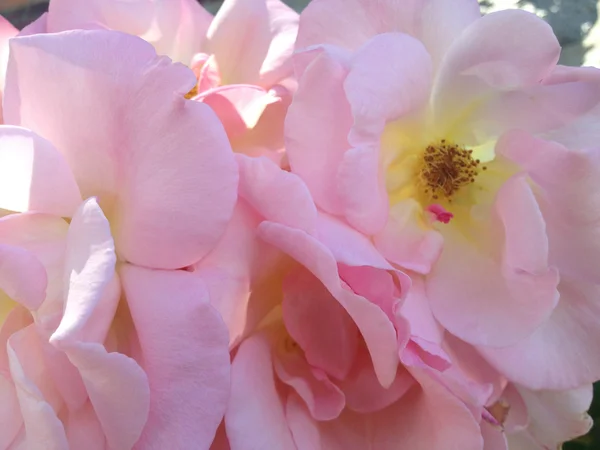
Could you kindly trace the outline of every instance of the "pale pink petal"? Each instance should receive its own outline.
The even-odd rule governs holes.
[[[268,9],[270,14],[270,27],[272,35],[270,45],[260,70],[261,80],[261,86],[269,87],[281,81],[285,78],[293,75],[292,55],[294,50],[298,29],[299,17],[298,13],[279,0],[266,0]]]
[[[499,427],[482,420],[481,425],[481,432],[484,442],[483,450],[509,450],[508,444],[506,438],[504,431]]]
[[[495,202],[496,220],[495,228],[500,230],[496,236],[502,256],[500,263],[489,254],[484,253],[485,243],[474,245],[458,232],[447,233],[442,254],[426,280],[426,290],[435,318],[451,333],[472,344],[490,346],[504,346],[516,343],[529,335],[548,319],[558,301],[558,272],[548,265],[548,244],[543,217],[530,187],[522,176],[509,179],[500,189]]]
[[[509,405],[509,410],[506,419],[503,424],[503,428],[508,432],[512,433],[524,429],[529,423],[530,418],[527,407],[522,395],[514,384],[509,383],[502,394],[501,399]]]
[[[39,325],[44,325],[51,316],[62,315],[63,299],[64,253],[65,253],[68,224],[59,217],[43,214],[24,213],[20,214],[11,214],[0,218],[0,242],[4,244],[23,248],[33,254],[43,265],[47,274],[46,299],[36,311],[36,320]],[[52,320],[52,324],[48,323],[51,333],[58,323]]]
[[[206,51],[215,55],[223,84],[245,83],[258,85],[267,88],[292,73],[291,58],[297,30],[298,15],[279,0],[226,0],[220,8],[207,33]]]
[[[65,288],[66,300],[64,314],[58,328],[52,336],[52,341],[57,342],[67,339],[76,339],[103,342],[117,307],[119,294],[113,295],[108,305],[100,305],[115,275],[116,256],[109,223],[94,198],[83,203],[71,221],[68,234],[65,267]],[[88,322],[98,306],[104,318],[99,328],[92,326],[97,324]]]
[[[287,422],[293,438],[297,450],[322,450],[320,436],[317,424],[311,416],[305,404],[297,394],[291,393],[288,397],[285,407],[285,411]]]
[[[399,33],[386,33],[375,36],[358,49],[352,56],[350,70],[344,82],[344,87],[355,120],[350,142],[356,145],[369,138],[376,139],[382,132],[386,122],[396,119],[423,106],[428,99],[431,86],[432,68],[431,59],[422,43],[413,37]]]
[[[324,244],[333,255],[337,262],[346,266],[353,267],[370,266],[371,269],[376,269],[390,272],[393,276],[393,280],[400,290],[400,296],[404,297],[410,288],[411,282],[410,278],[402,272],[394,268],[379,252],[368,237],[349,226],[344,222],[330,215],[323,213],[319,213],[317,219],[317,237],[320,242]]]
[[[23,418],[20,412],[20,407],[15,384],[10,373],[7,341],[14,334],[31,324],[32,320],[31,313],[22,306],[15,306],[7,315],[0,327],[0,422],[3,426],[0,435],[0,448],[9,448],[9,444],[13,441],[19,432],[23,425]]]
[[[479,425],[464,404],[443,386],[425,376],[418,376],[421,386],[415,385],[398,401],[389,407],[376,413],[368,415],[359,415],[346,410],[338,420],[319,423],[323,449],[337,450],[374,448],[384,450],[396,450],[400,442],[403,448],[418,450],[445,449],[450,450],[481,450],[483,446]],[[434,424],[444,424],[438,427]],[[431,431],[435,426],[435,432]]]
[[[258,86],[239,84],[218,87],[201,93],[192,99],[196,101],[201,101],[210,106],[220,119],[230,139],[236,138],[248,130],[255,127],[264,111],[267,106],[278,101],[276,97]]]
[[[284,296],[282,307],[284,320],[286,328],[293,339],[302,349],[309,364],[323,370],[337,379],[343,379],[347,376],[356,355],[358,340],[358,331],[352,320],[348,314],[319,280],[305,270],[298,269],[291,273],[285,278],[283,286]]]
[[[558,59],[560,52],[560,46],[549,25],[541,19],[530,13],[519,10],[506,10],[489,14],[475,21],[463,31],[449,48],[441,64],[434,87],[432,100],[436,117],[444,129],[450,129],[460,121],[466,124],[465,117],[475,113],[477,109],[490,95],[500,90],[510,90],[534,85],[550,74]]]
[[[591,404],[593,392],[591,385],[585,385],[571,391],[540,391],[536,392],[525,389],[519,389],[527,406],[531,421],[530,425],[527,430],[536,441],[544,448],[558,448],[562,443],[587,433],[593,424],[591,417],[586,412]]]
[[[16,389],[24,424],[26,436],[26,448],[44,448],[50,450],[68,450],[68,443],[62,423],[57,416],[55,408],[60,406],[59,400],[56,396],[48,397],[53,390],[44,380],[44,369],[40,366],[41,356],[38,341],[38,336],[32,324],[11,336],[8,342],[8,355],[11,373]]]
[[[420,16],[421,20],[420,27],[417,31],[417,36],[422,42],[431,56],[435,68],[438,67],[446,53],[453,43],[468,26],[481,17],[480,6],[476,0],[428,0]]]
[[[240,172],[239,196],[245,200],[265,219],[303,230],[309,233],[315,233],[317,218],[317,211],[307,187],[297,175],[282,170],[272,162],[264,157],[258,158],[253,158],[243,155],[237,155],[237,160]]]
[[[311,367],[300,350],[299,349],[290,351],[280,350],[273,360],[273,366],[279,380],[293,389],[305,402],[314,420],[332,420],[338,417],[344,408],[345,404],[344,394],[328,377],[322,370]]]
[[[253,84],[258,84],[260,80],[260,69],[266,56],[271,40],[270,21],[269,12],[266,0],[226,0],[220,8],[208,29],[206,42],[204,47],[206,52],[215,56],[223,84],[234,84],[238,83]]]
[[[91,403],[87,402],[83,407],[69,414],[65,427],[70,448],[85,448],[88,450],[105,450],[106,446],[106,440],[105,435],[96,416],[96,413]]]
[[[230,386],[230,368],[227,330],[217,312],[209,303],[206,288],[201,281],[186,271],[163,271],[146,269],[126,264],[120,270],[124,291],[139,340],[142,364],[150,384],[150,411],[147,423],[137,446],[144,449],[185,448],[192,442],[200,448],[208,448],[224,415]]]
[[[469,126],[474,129],[484,138],[488,136],[499,136],[507,130],[517,129],[526,130],[534,134],[545,133],[561,128],[586,115],[600,102],[600,84],[598,79],[594,81],[579,81],[559,83],[546,83],[522,89],[497,94],[483,103],[469,119]]]
[[[8,40],[17,35],[18,31],[10,22],[0,15],[0,103],[2,99],[2,93],[5,86],[6,68],[8,63],[9,53],[9,45]],[[2,110],[0,105],[0,124],[3,124]]]
[[[312,0],[302,14],[297,46],[299,48],[322,43],[330,43],[352,49],[357,48],[374,35],[389,32],[398,32],[410,34],[422,40],[426,45],[429,52],[438,60],[443,55],[446,49],[468,24],[479,18],[479,6],[475,0],[416,0],[390,1],[374,3],[369,0]]]
[[[316,276],[349,314],[358,327],[369,349],[379,381],[385,387],[390,386],[395,377],[398,361],[396,338],[396,332],[390,320],[385,313],[379,306],[360,296],[355,294],[341,283],[337,269],[337,263],[330,251],[318,241],[303,231],[286,227],[272,222],[263,222],[258,229],[259,235],[267,242],[287,253],[303,265]]]
[[[425,274],[429,272],[442,251],[443,239],[440,233],[434,229],[421,226],[418,221],[418,215],[422,214],[422,209],[416,201],[408,199],[397,203],[390,208],[387,222],[383,229],[372,238],[377,248],[389,261],[402,267],[416,272]]]
[[[456,385],[457,383],[470,389],[472,392],[471,398],[476,400],[472,402],[479,409],[489,402],[493,402],[500,398],[504,392],[508,381],[504,377],[504,376],[488,363],[475,347],[460,340],[449,333],[445,333],[444,338],[444,350],[450,357],[452,364],[444,373],[444,377],[448,377]]]
[[[558,144],[533,137],[527,133],[518,131],[502,136],[497,145],[497,152],[517,163],[524,169],[539,188],[538,199],[547,224],[550,247],[550,261],[559,268],[561,274],[577,280],[600,282],[600,271],[596,263],[600,255],[600,229],[597,225],[600,220],[600,199],[594,194],[600,171],[600,152],[597,148],[581,151],[570,150]]]
[[[70,168],[61,155],[49,142],[32,132],[22,128],[7,126],[0,126],[0,208],[19,212],[32,211],[66,217],[70,217],[75,211],[81,201],[81,195]]]
[[[349,69],[338,58],[324,50],[319,51],[299,81],[299,87],[289,108],[285,124],[286,149],[291,169],[305,181],[318,205],[326,211],[335,214],[340,214],[343,210],[338,191],[337,173],[345,153],[350,147],[347,138],[353,122],[350,106],[343,88],[343,82]]]
[[[591,383],[600,378],[600,356],[594,343],[600,339],[600,334],[597,324],[600,319],[600,306],[597,300],[600,293],[600,288],[596,285],[563,279],[559,286],[561,298],[551,317],[526,339],[511,347],[490,349],[482,348],[478,349],[492,365],[509,379],[531,389],[567,389],[574,388],[586,383]]]
[[[231,370],[231,393],[225,419],[226,430],[230,445],[232,450],[242,450],[247,448],[266,449],[295,450],[294,443],[284,415],[284,404],[276,388],[273,370],[271,350],[269,340],[263,335],[255,335],[242,342],[233,360]]]
[[[400,369],[390,387],[386,389],[381,386],[374,371],[369,355],[365,348],[361,347],[355,360],[351,371],[339,384],[345,396],[347,407],[353,411],[360,413],[367,414],[376,412],[386,408],[400,399],[416,383],[413,377],[404,369]]]
[[[188,64],[194,53],[199,51],[211,19],[211,15],[194,0],[181,0],[150,2],[143,0],[136,0],[124,2],[116,0],[91,0],[85,3],[74,0],[53,0],[48,13],[48,32],[56,32],[81,28],[85,29],[96,28],[100,26],[142,37],[153,45],[159,54],[164,54],[176,61]]]
[[[151,399],[147,376],[136,361],[120,353],[108,353],[102,344],[77,342],[61,342],[60,346],[66,353],[71,361],[78,369],[85,385],[89,398],[110,448],[131,448],[139,439],[148,417]]]
[[[0,436],[0,448],[8,448],[21,428],[23,421],[20,411],[20,407],[15,386],[8,374],[0,373],[0,422],[3,426],[3,430]]]
[[[208,105],[187,101],[183,97],[195,83],[195,77],[189,69],[157,57],[150,45],[132,36],[106,31],[75,31],[70,33],[49,34],[17,38],[12,41],[6,100],[7,122],[24,125],[52,141],[69,162],[84,197],[98,196],[100,204],[114,207],[110,214],[117,246],[123,258],[134,263],[163,268],[179,268],[195,262],[207,253],[220,237],[233,208],[236,196],[237,173],[234,158],[222,127]],[[114,72],[114,54],[120,54],[118,76]],[[37,77],[37,67],[45,67],[45,77]],[[115,110],[125,111],[128,121],[114,114]],[[56,86],[68,86],[66,92]],[[38,96],[40,89],[48,95]]]
[[[210,296],[210,302],[217,310],[227,326],[230,336],[230,345],[235,346],[248,329],[248,309],[251,290],[251,283],[255,277],[260,278],[263,270],[269,271],[271,265],[260,257],[273,252],[269,252],[266,245],[256,238],[255,230],[261,220],[257,213],[247,205],[243,200],[236,205],[233,215],[221,240],[214,250],[206,257],[193,266],[193,274],[201,278],[206,285]]]
[[[509,445],[509,450],[548,450],[543,447],[532,438],[530,434],[525,431],[523,431],[515,434],[509,434],[507,437],[507,441]]]
[[[428,299],[425,291],[425,287],[423,278],[418,276],[411,277],[412,285],[402,306],[396,309],[395,313],[404,317],[409,320],[411,336],[432,343],[440,344],[444,336],[444,330],[434,317],[430,308]]]
[[[379,145],[365,145],[352,148],[345,153],[338,169],[337,178],[337,187],[343,213],[350,224],[363,233],[367,235],[377,234],[383,230],[388,218],[389,202],[384,178],[381,174]]]
[[[11,299],[21,304],[30,310],[36,310],[44,300],[46,295],[47,279],[46,270],[40,261],[30,252],[22,248],[0,244],[0,288],[3,294],[7,295]]]

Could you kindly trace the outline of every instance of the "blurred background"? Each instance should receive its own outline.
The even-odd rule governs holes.
[[[486,13],[509,8],[520,8],[534,13],[548,22],[553,28],[563,48],[560,63],[575,66],[584,65],[600,67],[600,21],[598,21],[599,0],[479,0],[482,7],[482,11]],[[48,0],[0,0],[0,13],[14,24],[17,28],[21,28],[37,18],[47,10]],[[562,450],[600,450],[600,382],[594,386],[594,401],[589,412],[596,424],[589,434],[572,442],[565,444]],[[222,0],[199,0],[210,12],[215,13],[221,5]],[[282,0],[298,11],[302,10],[310,0]]]

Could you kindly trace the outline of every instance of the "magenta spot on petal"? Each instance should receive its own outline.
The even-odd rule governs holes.
[[[430,212],[435,215],[435,220],[447,224],[453,218],[453,214],[445,209],[445,208],[438,204],[432,204],[426,209]]]

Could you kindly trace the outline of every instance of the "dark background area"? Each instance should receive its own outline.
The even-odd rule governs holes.
[[[600,67],[600,55],[596,61],[595,33],[598,14],[596,0],[512,0],[515,5],[534,12],[544,18],[553,28],[563,48],[561,63],[571,65],[592,64]],[[47,10],[47,0],[0,0],[0,13],[14,24],[17,28],[21,28],[34,20]],[[589,413],[594,419],[595,425],[589,434],[564,445],[563,450],[600,450],[600,382],[594,386],[594,399]],[[506,4],[508,0],[499,0],[498,5],[494,5],[494,0],[480,0],[484,12]],[[199,0],[210,12],[216,12],[221,4],[220,0]],[[299,11],[307,4],[309,0],[282,0]],[[600,31],[598,37],[598,47],[600,47]]]

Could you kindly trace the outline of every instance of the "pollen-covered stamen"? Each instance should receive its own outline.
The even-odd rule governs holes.
[[[420,182],[424,189],[424,193],[433,200],[444,199],[451,201],[452,196],[461,188],[474,182],[479,170],[480,161],[472,157],[472,150],[468,150],[458,145],[441,140],[440,143],[429,145],[426,149],[423,158],[423,163],[419,174]],[[480,168],[486,170],[485,165]]]

